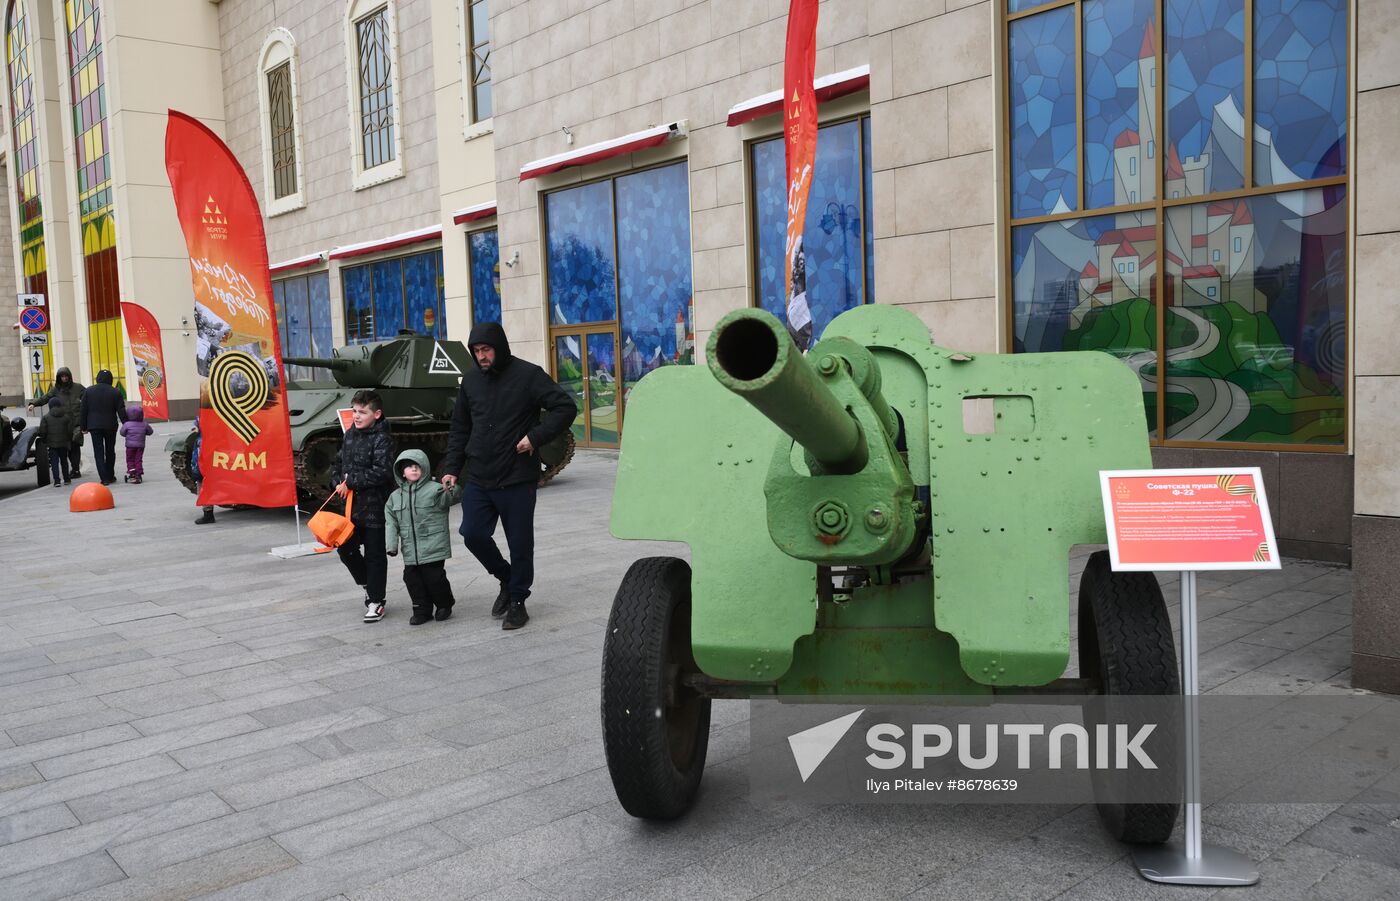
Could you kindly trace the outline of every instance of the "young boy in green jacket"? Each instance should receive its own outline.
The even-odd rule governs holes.
[[[422,450],[410,449],[398,455],[393,468],[398,487],[389,497],[385,506],[385,543],[390,556],[397,555],[401,548],[404,556],[404,580],[414,608],[409,625],[419,625],[434,619],[440,621],[449,619],[454,602],[451,587],[445,573],[445,560],[451,556],[450,508],[461,498],[461,487],[454,485],[450,489],[431,479],[428,459]]]

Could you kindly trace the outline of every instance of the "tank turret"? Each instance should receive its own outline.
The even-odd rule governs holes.
[[[331,357],[283,357],[284,364],[328,371],[336,383],[347,388],[401,389],[436,388],[449,384],[455,387],[460,376],[472,362],[467,349],[459,342],[420,336],[415,333],[373,343],[347,345],[333,349]]]

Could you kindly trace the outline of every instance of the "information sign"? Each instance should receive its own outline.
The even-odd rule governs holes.
[[[353,426],[353,408],[341,408],[336,410],[343,432],[347,432]]]
[[[26,333],[21,336],[21,340],[22,346],[30,347],[31,346],[47,346],[49,342],[49,335],[46,333]]]
[[[23,293],[18,295],[18,305],[24,307],[45,306],[45,295],[40,293]]]
[[[45,370],[45,362],[43,352],[36,348],[28,352],[29,363],[31,372],[35,374],[42,374]]]
[[[1259,467],[1247,468],[1101,471],[1101,487],[1113,570],[1187,571],[1279,569],[1280,562]]]

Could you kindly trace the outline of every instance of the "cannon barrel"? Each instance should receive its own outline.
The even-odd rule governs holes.
[[[311,357],[298,357],[284,356],[282,360],[284,365],[294,365],[328,369],[334,371],[348,371],[355,363],[350,360],[342,359]]]
[[[836,474],[859,472],[868,460],[868,448],[859,424],[806,361],[779,319],[760,309],[740,309],[727,314],[715,328],[708,345],[707,363],[720,384],[749,402],[801,446],[825,472]],[[824,357],[818,365],[841,365],[834,357]]]

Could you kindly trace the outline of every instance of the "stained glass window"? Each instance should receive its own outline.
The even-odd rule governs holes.
[[[341,278],[345,312],[347,343],[361,343],[392,339],[405,330],[428,336],[445,334],[446,324],[443,301],[442,252],[437,250],[341,269]]]
[[[617,233],[623,376],[628,386],[662,364],[694,362],[693,309],[687,167],[683,163],[631,174],[617,179]]]
[[[274,194],[276,199],[297,193],[295,129],[293,110],[291,80],[291,64],[290,60],[273,67],[266,74],[268,96]]]
[[[501,322],[500,268],[498,234],[496,228],[470,233],[467,237],[473,323]]]
[[[612,182],[602,181],[547,194],[545,201],[549,296],[551,324],[560,325],[616,320],[616,276]]]
[[[487,0],[465,0],[467,4],[468,56],[471,121],[475,123],[492,117],[491,88],[489,13]]]
[[[819,339],[827,324],[843,311],[874,300],[873,267],[873,237],[870,225],[871,191],[868,118],[827,125],[819,129],[814,179],[810,190],[804,234],[807,261],[807,296],[813,320],[813,340]],[[785,161],[782,141],[776,138],[753,144],[751,152],[751,170],[754,195],[755,267],[758,306],[786,321],[784,250],[787,217]]]
[[[391,55],[388,9],[384,6],[355,22],[358,63],[362,165],[366,170],[396,159],[394,135],[395,126],[393,101],[394,77]]]
[[[118,388],[124,391],[125,356],[120,311],[115,213],[107,121],[101,0],[65,0],[72,123],[77,172],[78,212],[81,228],[87,315],[93,371],[108,369],[114,374]]]
[[[273,281],[273,289],[283,356],[329,357],[331,350],[331,334],[328,273],[322,272]],[[329,378],[327,371],[300,366],[287,366],[288,379],[325,380]]]
[[[1014,216],[1031,216],[1064,212],[1078,208],[1078,179],[1076,158],[1075,7],[1061,7],[1009,23],[1009,50],[1011,79],[1011,148]]]
[[[1017,352],[1100,349],[1132,367],[1142,387],[1148,427],[1159,442],[1322,447],[1343,445],[1346,431],[1346,167],[1349,4],[1342,0],[1254,0],[1249,24],[1245,0],[1075,0],[1044,8],[1034,0],[1007,0],[1010,223],[1011,349]],[[1079,85],[1064,82],[1064,70],[1073,72],[1076,20],[1080,31]],[[1067,143],[1055,140],[1055,128],[1067,129]]]

